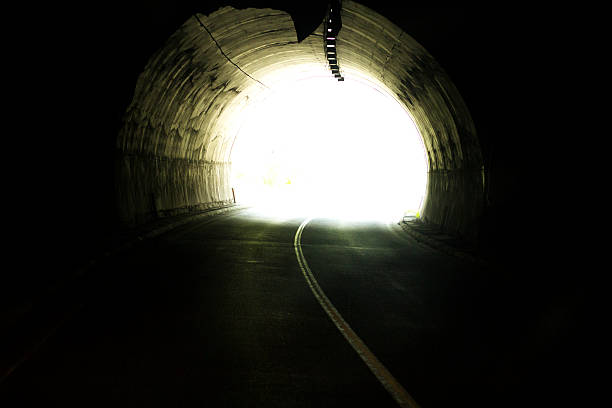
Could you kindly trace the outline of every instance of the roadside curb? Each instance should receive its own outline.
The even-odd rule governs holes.
[[[41,295],[35,299],[30,299],[25,303],[16,307],[11,311],[7,312],[0,323],[0,328],[7,331],[7,335],[3,340],[4,354],[0,356],[0,385],[4,382],[14,371],[31,357],[63,324],[74,316],[84,306],[79,300],[73,301],[71,293],[85,278],[90,270],[106,259],[134,247],[144,241],[161,235],[183,225],[201,218],[211,217],[248,208],[247,206],[231,205],[208,209],[194,213],[160,219],[135,229],[124,231],[108,249],[86,263],[74,269],[70,276],[58,283],[45,289]]]
[[[464,260],[483,266],[487,266],[490,264],[484,259],[445,243],[440,240],[427,235],[419,231],[418,230],[419,221],[414,217],[404,217],[398,224],[402,229],[418,242],[424,244],[433,249]]]
[[[149,224],[139,231],[132,231],[130,238],[119,244],[115,247],[105,252],[97,258],[91,260],[88,264],[83,266],[77,270],[77,274],[81,274],[97,263],[100,259],[105,258],[129,249],[143,241],[149,239],[156,237],[199,218],[204,218],[224,214],[228,212],[242,210],[249,207],[238,205],[229,205],[222,207],[214,208],[203,210],[197,213],[178,216],[162,219],[154,223]]]

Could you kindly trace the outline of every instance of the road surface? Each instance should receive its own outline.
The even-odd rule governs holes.
[[[102,407],[121,406],[298,407],[398,407],[397,402],[326,313],[309,286],[296,255],[296,234],[306,217],[273,215],[250,209],[193,221],[108,259],[90,271],[77,299],[79,306],[46,340],[42,346],[0,385],[0,400],[24,406]],[[375,221],[355,221],[314,218],[305,224],[297,243],[315,281],[339,314],[382,365],[416,402],[424,408],[455,406],[504,406],[505,379],[496,368],[504,354],[496,345],[495,314],[489,307],[492,295],[487,269],[420,245],[396,225]]]

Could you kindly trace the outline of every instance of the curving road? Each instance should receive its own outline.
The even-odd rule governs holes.
[[[81,308],[46,341],[37,353],[19,367],[0,386],[0,401],[18,401],[18,405],[3,406],[53,405],[86,407],[143,406],[277,407],[399,406],[393,397],[355,351],[313,295],[296,256],[296,241],[313,277],[336,311],[393,377],[422,407],[465,406],[490,406],[491,399],[500,401],[500,377],[490,370],[499,353],[488,323],[496,318],[487,306],[490,299],[487,270],[419,245],[396,225],[375,222],[358,222],[316,218],[305,224],[297,241],[296,232],[305,219],[267,215],[251,209],[191,222],[109,259],[97,267],[81,289]]]

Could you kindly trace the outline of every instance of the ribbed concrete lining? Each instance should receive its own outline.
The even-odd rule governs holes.
[[[188,19],[150,60],[138,81],[133,100],[126,113],[124,126],[118,138],[119,205],[124,222],[138,222],[162,213],[213,205],[230,201],[229,169],[232,145],[240,124],[240,114],[245,107],[288,81],[313,76],[331,76],[323,52],[322,27],[298,44],[291,16],[283,11],[267,9],[236,9],[225,7],[208,16],[198,15],[199,19],[212,34],[216,43],[195,17]],[[431,55],[412,38],[381,15],[355,2],[343,1],[343,26],[337,41],[339,63],[345,77],[360,76],[384,87],[411,113],[423,138],[429,161],[428,190],[422,213],[425,219],[466,236],[474,236],[476,221],[482,210],[483,188],[481,154],[471,117],[455,87]],[[372,143],[376,143],[376,135],[372,135]]]

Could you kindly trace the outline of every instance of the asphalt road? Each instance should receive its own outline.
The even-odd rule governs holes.
[[[77,300],[81,306],[50,336],[41,348],[0,385],[0,400],[3,407],[32,406],[107,407],[116,406],[305,407],[333,407],[346,406],[391,407],[398,406],[326,314],[307,285],[296,258],[294,239],[303,217],[284,217],[244,210],[192,222],[106,260],[90,272]],[[317,282],[343,318],[404,388],[423,407],[510,406],[516,403],[519,381],[503,369],[513,354],[507,353],[499,331],[495,286],[487,269],[420,245],[396,225],[379,222],[347,221],[315,218],[307,224],[301,237],[301,249]]]

